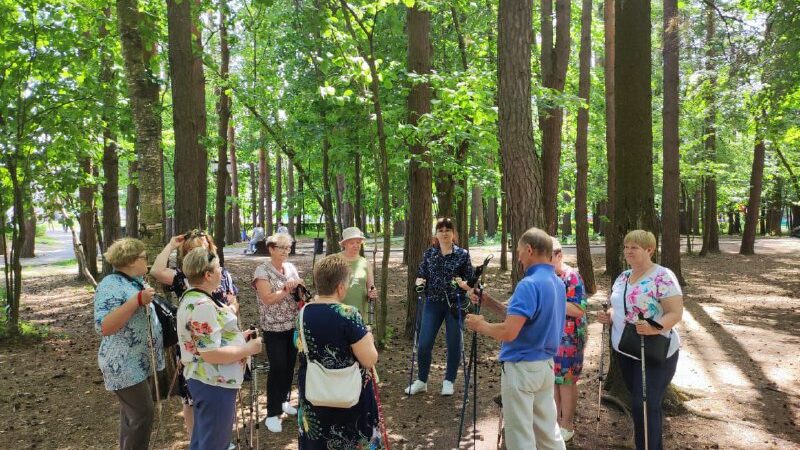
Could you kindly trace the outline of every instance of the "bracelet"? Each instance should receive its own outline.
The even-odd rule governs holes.
[[[137,302],[139,307],[140,307],[144,306],[142,302],[142,291],[140,290],[137,294]]]

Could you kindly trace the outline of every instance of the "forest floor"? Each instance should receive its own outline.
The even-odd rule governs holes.
[[[684,256],[682,270],[687,281],[684,321],[679,327],[683,345],[674,384],[685,396],[686,412],[665,418],[665,447],[671,449],[800,449],[800,339],[794,329],[800,321],[800,239],[759,239],[756,256],[739,256],[734,245],[723,245],[723,253],[706,257]],[[24,280],[22,319],[47,326],[50,332],[44,339],[0,342],[0,449],[111,449],[116,446],[119,417],[116,397],[105,390],[95,357],[100,337],[92,329],[92,289],[59,271],[38,271]],[[444,370],[444,336],[438,337],[428,393],[408,398],[401,392],[408,381],[410,343],[400,335],[404,324],[406,271],[397,252],[390,262],[388,323],[390,334],[377,366],[381,377],[380,395],[393,449],[455,448],[464,375],[460,371],[454,397],[442,397],[438,394]],[[603,404],[599,432],[595,432],[597,409],[597,375],[601,328],[593,319],[601,301],[608,296],[609,280],[603,275],[603,256],[594,256],[599,291],[589,301],[589,334],[577,413],[577,433],[570,449],[633,448],[630,418]],[[477,436],[477,449],[495,449],[499,411],[492,399],[499,391],[498,344],[480,337]],[[232,255],[241,251],[235,248],[229,250],[227,265],[241,291],[242,325],[249,325],[257,322],[255,296],[249,285],[254,268],[266,258]],[[175,397],[163,403],[163,422],[155,448],[186,448],[188,443],[182,427],[180,400]],[[297,449],[295,419],[286,418],[282,434],[272,434],[260,425],[260,445],[268,449]],[[499,273],[497,257],[488,270],[487,289],[502,300],[508,296],[508,274]],[[301,254],[290,258],[310,281],[310,245],[300,245]],[[476,265],[493,249],[473,248],[471,257]],[[472,448],[471,421],[469,417],[461,448]],[[259,386],[262,418],[264,412],[265,390],[261,374]],[[243,391],[245,404],[251,388],[246,382]],[[574,265],[574,256],[567,256],[567,262]]]

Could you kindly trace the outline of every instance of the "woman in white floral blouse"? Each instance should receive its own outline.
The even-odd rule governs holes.
[[[631,269],[620,274],[612,287],[611,308],[598,314],[598,322],[611,325],[611,341],[616,359],[624,381],[631,395],[631,406],[634,424],[636,449],[662,450],[663,446],[662,439],[662,399],[675,373],[679,356],[680,338],[674,327],[682,320],[683,298],[679,282],[671,270],[652,262],[652,256],[656,248],[656,237],[649,231],[633,230],[624,237],[624,256]],[[626,323],[635,324],[637,333],[644,336],[660,334],[670,340],[664,365],[657,365],[646,362],[647,427],[644,426],[643,389],[640,354],[632,355],[620,351],[620,342]],[[645,428],[647,432],[648,446],[645,445]]]
[[[188,387],[194,401],[194,425],[189,450],[222,449],[227,448],[230,441],[235,414],[235,398],[243,380],[245,367],[251,355],[261,352],[262,346],[261,337],[248,340],[252,332],[241,332],[236,314],[231,306],[215,300],[211,294],[220,285],[221,269],[216,255],[201,246],[190,251],[183,259],[183,271],[192,287],[182,295],[177,317],[181,360],[184,366],[184,375],[188,382]]]
[[[266,347],[269,364],[269,370],[267,378],[267,416],[265,424],[270,432],[282,432],[281,413],[296,415],[297,411],[288,400],[291,391],[297,357],[297,350],[294,345],[293,339],[298,311],[298,304],[291,294],[302,281],[295,266],[287,260],[291,247],[291,238],[288,234],[278,233],[267,238],[267,246],[271,259],[255,268],[253,285],[256,290],[260,316],[260,322]]]

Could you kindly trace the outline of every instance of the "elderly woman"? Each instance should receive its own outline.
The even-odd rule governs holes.
[[[156,258],[150,272],[153,277],[165,286],[166,291],[173,292],[179,299],[191,287],[186,275],[182,269],[182,262],[185,255],[195,248],[201,247],[216,255],[216,247],[211,236],[200,230],[192,230],[182,235],[174,236]],[[211,293],[213,299],[220,305],[226,304],[232,307],[235,313],[238,313],[239,305],[237,299],[238,291],[229,272],[223,267],[221,271],[221,282]],[[184,424],[188,435],[191,436],[193,431],[193,400],[188,388],[187,381],[183,375],[179,374],[177,382],[177,390],[183,401],[183,410]],[[175,268],[169,267],[169,260],[173,251],[177,251]],[[180,350],[179,346],[175,356],[180,360]]]
[[[218,258],[206,248],[198,247],[189,252],[183,259],[183,271],[192,287],[183,294],[178,311],[177,320],[181,358],[184,368],[183,373],[188,382],[188,387],[194,401],[194,414],[195,426],[191,435],[190,450],[227,449],[230,442],[235,414],[235,398],[243,380],[245,368],[250,356],[262,351],[261,338],[246,340],[252,336],[250,331],[244,333],[240,330],[236,313],[232,307],[216,302],[211,295],[219,286],[222,273]]]
[[[153,402],[147,379],[153,372],[152,361],[156,361],[157,370],[163,370],[164,364],[162,330],[151,303],[154,293],[153,289],[144,285],[143,277],[147,272],[147,260],[144,243],[135,239],[126,238],[114,242],[103,255],[115,269],[114,273],[103,278],[97,287],[94,300],[95,331],[102,334],[98,355],[98,363],[102,372],[106,389],[114,392],[120,401],[120,417],[119,448],[124,450],[148,448],[153,420]]]
[[[368,264],[366,258],[360,255],[360,251],[365,238],[359,227],[350,227],[343,230],[341,243],[342,251],[340,255],[348,264],[350,268],[350,277],[347,294],[342,303],[356,307],[363,316],[367,311],[367,301],[374,301],[377,297],[377,292],[374,282],[374,275],[371,268]]]
[[[626,354],[619,349],[625,323],[635,324],[637,334],[645,336],[661,335],[670,340],[664,365],[645,364],[648,405],[647,412],[647,437],[649,450],[662,450],[662,398],[675,373],[679,356],[680,338],[674,327],[682,320],[683,298],[679,283],[672,271],[651,261],[656,247],[655,236],[650,232],[642,230],[633,230],[624,237],[624,256],[631,269],[620,274],[612,287],[611,308],[598,314],[598,322],[611,325],[611,344],[625,383],[631,394],[636,449],[645,449],[641,365],[640,354]]]
[[[566,291],[566,315],[564,329],[558,349],[554,357],[555,388],[554,393],[556,404],[558,421],[563,439],[568,443],[574,436],[574,418],[578,394],[577,383],[582,371],[584,350],[586,342],[587,323],[585,319],[585,312],[587,305],[584,283],[578,272],[563,262],[563,249],[558,239],[553,238],[553,250],[551,264],[555,269],[556,275],[563,281]]]
[[[457,245],[457,238],[453,221],[448,218],[440,218],[436,224],[436,234],[433,240],[433,245],[425,253],[417,272],[416,285],[425,285],[426,300],[423,308],[419,334],[418,367],[418,377],[404,392],[411,395],[427,391],[427,384],[434,342],[443,321],[446,326],[446,339],[447,357],[445,378],[442,384],[441,396],[453,395],[455,378],[461,361],[463,315],[453,314],[454,308],[460,308],[466,295],[452,282],[457,278],[470,281],[474,272],[468,252]]]
[[[266,346],[269,369],[267,380],[267,417],[264,422],[269,431],[277,433],[282,431],[281,412],[294,416],[298,412],[289,402],[297,355],[297,350],[294,345],[293,338],[298,310],[298,304],[291,294],[302,281],[295,266],[286,260],[291,249],[291,238],[288,234],[280,233],[268,237],[267,248],[271,259],[255,268],[253,284],[256,290],[260,316],[260,324]]]
[[[378,358],[372,335],[364,323],[356,308],[342,303],[348,289],[349,279],[349,264],[338,255],[332,255],[322,259],[314,268],[314,278],[319,296],[316,301],[305,306],[301,317],[303,322],[298,328],[302,331],[302,335],[298,334],[297,344],[302,353],[299,372],[299,449],[304,450],[380,449],[385,447],[379,428],[378,407],[374,395],[371,370]],[[306,400],[306,373],[309,359],[319,363],[328,369],[343,369],[351,366],[357,361],[361,367],[361,390],[358,402],[350,408],[339,408],[316,406]]]

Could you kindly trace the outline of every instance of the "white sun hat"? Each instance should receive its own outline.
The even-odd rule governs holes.
[[[340,246],[344,242],[351,239],[356,239],[367,240],[361,230],[357,227],[350,227],[343,230],[342,234],[342,238],[339,242]]]

